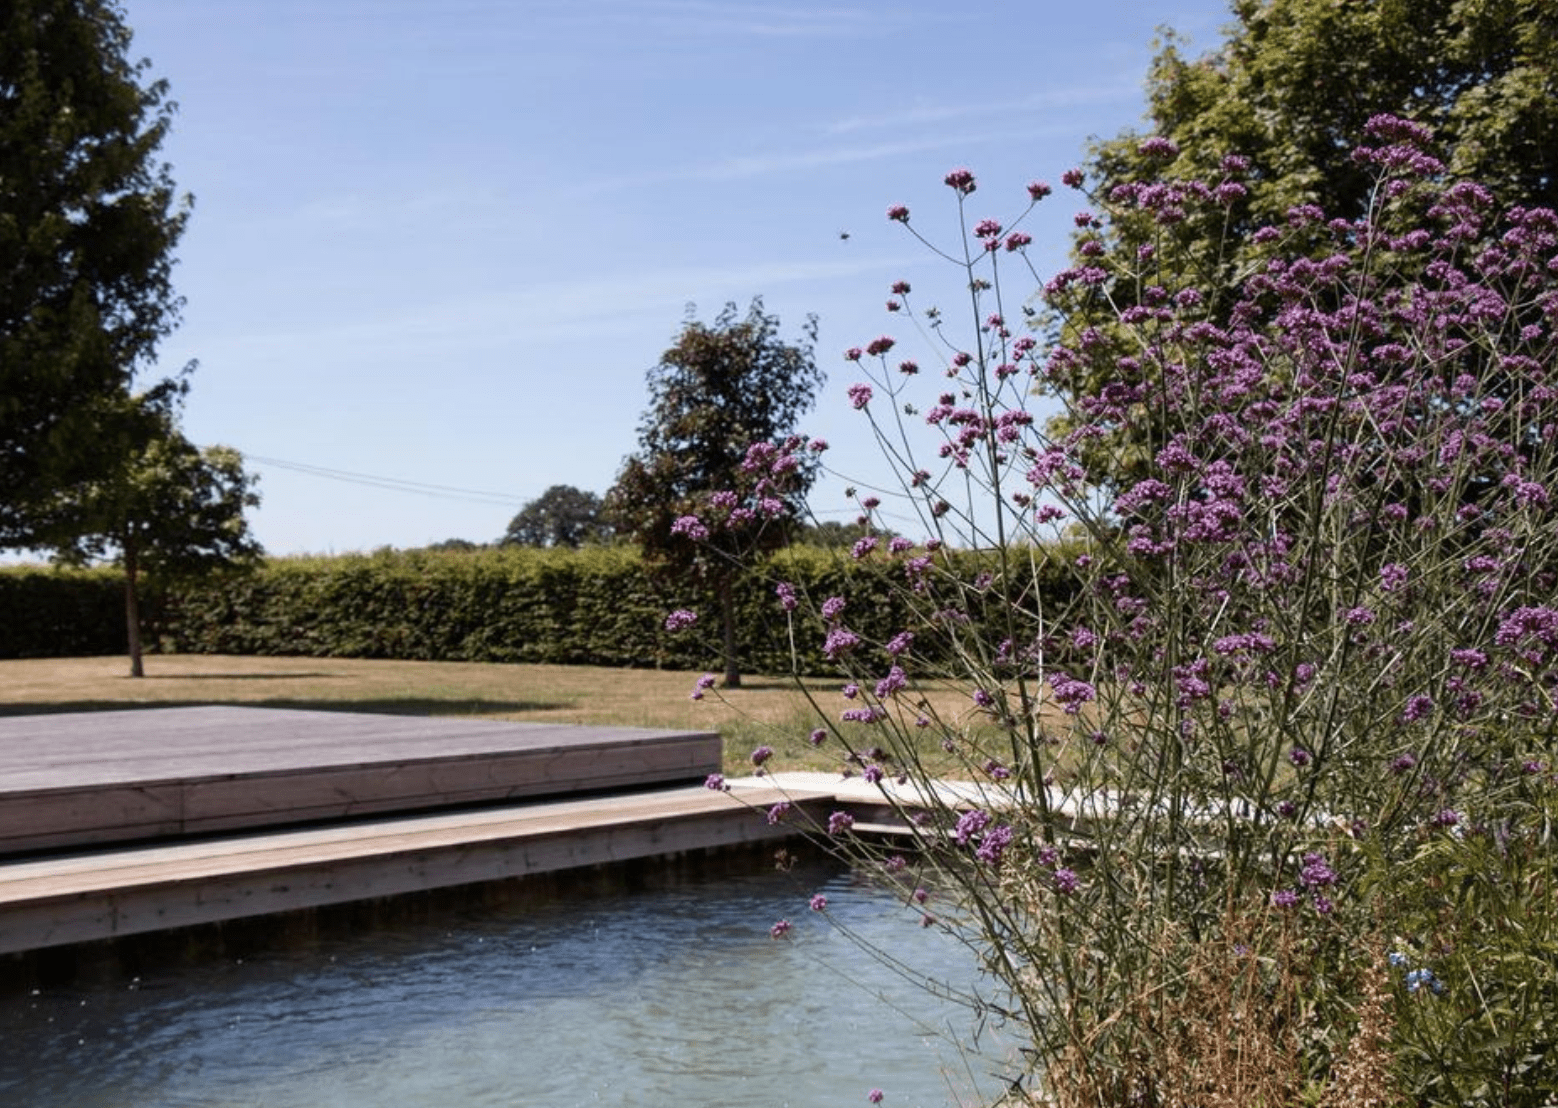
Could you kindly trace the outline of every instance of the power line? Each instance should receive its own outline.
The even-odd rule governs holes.
[[[360,473],[267,457],[254,454],[245,454],[244,458],[262,465],[271,466],[325,479],[442,499],[464,500],[480,503],[508,506],[521,506],[528,501],[519,496]]]

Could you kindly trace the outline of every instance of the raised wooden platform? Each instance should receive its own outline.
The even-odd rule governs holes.
[[[205,707],[0,718],[0,955],[453,886],[786,837],[804,823],[824,824],[836,798],[825,790],[778,788],[767,778],[754,778],[727,792],[704,788],[703,779],[721,768],[717,734],[232,707]],[[791,823],[770,824],[764,811],[783,798],[796,809]]]
[[[782,798],[824,822],[833,798],[786,795],[770,787],[744,788],[727,793],[699,786],[583,800],[543,801],[445,814],[390,818],[305,830],[261,833],[119,850],[103,850],[0,864],[0,954],[459,885],[768,839],[791,834],[794,827],[768,824],[762,810]]]
[[[718,734],[223,706],[0,717],[0,854],[247,829],[537,797],[698,782],[721,767]]]

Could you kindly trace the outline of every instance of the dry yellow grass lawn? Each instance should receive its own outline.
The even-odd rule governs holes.
[[[0,715],[218,703],[422,715],[464,715],[497,719],[720,731],[725,740],[726,764],[738,771],[753,747],[764,742],[776,749],[776,763],[784,768],[836,769],[836,756],[815,752],[804,738],[816,723],[803,695],[789,679],[752,676],[737,690],[713,690],[700,702],[690,700],[697,673],[570,666],[209,655],[153,655],[146,658],[146,678],[129,678],[124,657],[0,660]],[[841,704],[838,680],[808,682],[808,687],[829,709]]]

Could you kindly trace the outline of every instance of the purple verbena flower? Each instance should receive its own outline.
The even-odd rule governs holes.
[[[944,179],[944,183],[962,195],[966,196],[976,190],[976,184],[974,176],[971,171],[966,168],[958,168],[949,172]]]
[[[664,625],[666,630],[674,632],[694,625],[697,621],[698,617],[695,612],[685,609],[678,609],[671,612],[667,617]]]
[[[966,846],[972,838],[982,832],[991,823],[991,817],[988,813],[978,809],[974,809],[964,813],[959,817],[954,832],[955,840],[959,846]]]
[[[1083,704],[1093,701],[1096,697],[1096,689],[1090,683],[1073,678],[1063,673],[1052,673],[1048,679],[1055,701],[1060,704],[1066,713],[1074,715],[1079,713]]]
[[[672,534],[683,535],[696,542],[705,541],[709,536],[709,530],[696,516],[684,515],[675,520],[670,529]]]
[[[831,629],[824,642],[824,654],[830,660],[836,660],[854,649],[860,642],[859,636],[846,628],[839,626]]]
[[[1336,882],[1337,876],[1323,855],[1318,852],[1307,852],[1302,857],[1303,866],[1299,875],[1301,883],[1309,888],[1329,886]]]
[[[880,700],[884,700],[896,694],[907,686],[906,676],[901,667],[894,665],[890,669],[886,677],[879,681],[875,690],[876,697]]]
[[[1002,824],[991,828],[984,833],[975,852],[976,859],[992,866],[998,866],[1005,851],[1013,839],[1013,831],[1009,826]]]
[[[839,836],[845,834],[853,827],[854,819],[852,815],[844,811],[835,811],[830,815],[827,825],[828,834],[832,836]]]

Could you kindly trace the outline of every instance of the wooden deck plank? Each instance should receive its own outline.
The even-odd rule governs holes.
[[[194,777],[394,762],[435,752],[441,757],[483,756],[498,752],[602,748],[690,733],[646,729],[229,706],[195,707],[0,717],[0,791],[133,782],[137,784]]]
[[[539,796],[693,781],[720,769],[718,734],[220,706],[0,718],[0,854],[236,829]]]
[[[508,809],[376,820],[366,824],[251,835],[0,865],[0,953],[38,948],[469,883],[767,839],[789,834],[790,827],[770,825],[761,812],[780,798],[822,811],[831,798],[760,788],[723,793],[698,787],[619,797],[532,803]]]

